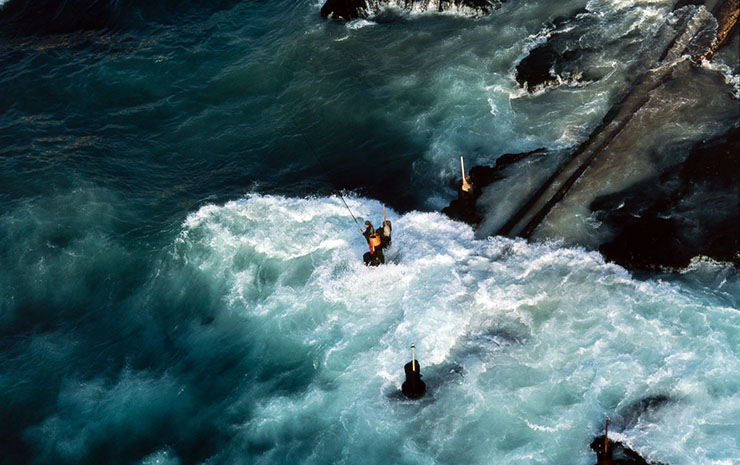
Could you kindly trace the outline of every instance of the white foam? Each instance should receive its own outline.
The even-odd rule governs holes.
[[[297,445],[308,449],[306,463],[342,462],[363,446],[369,450],[412,451],[422,464],[452,453],[469,463],[484,459],[504,464],[521,463],[522,450],[536,450],[559,463],[586,463],[591,455],[583,445],[606,413],[616,418],[623,409],[649,395],[666,395],[679,402],[640,418],[637,426],[613,433],[655,460],[678,464],[707,463],[737,454],[731,417],[722,412],[740,410],[734,368],[740,359],[733,349],[739,341],[740,313],[702,299],[678,286],[666,282],[636,281],[622,268],[605,263],[598,253],[500,238],[476,240],[470,227],[433,213],[386,211],[393,224],[393,246],[386,252],[387,266],[366,268],[360,259],[367,245],[339,198],[296,199],[254,195],[225,205],[205,207],[188,217],[175,250],[177,258],[226,289],[225,311],[243,315],[246,332],[262,323],[276,341],[291,341],[314,355],[315,380],[303,395],[267,397],[219,456],[226,463],[238,455],[239,445],[268,440],[275,445],[260,464],[284,460],[286,450]],[[417,413],[409,415],[410,403],[388,401],[400,385],[411,342],[416,344],[416,353],[430,391]],[[378,202],[351,196],[347,202],[357,216],[378,223],[383,211]],[[487,430],[492,439],[463,446],[473,431]],[[680,437],[690,427],[697,430],[677,444],[669,437]],[[390,424],[399,434],[387,434]]]
[[[411,8],[407,8],[407,4],[405,0],[385,0],[381,1],[375,0],[367,0],[368,8],[372,14],[376,14],[384,10],[405,10],[412,14],[428,14],[428,13],[449,15],[462,16],[476,16],[479,12],[474,8],[463,5],[446,4],[443,11],[439,12],[440,0],[434,0],[416,1],[411,4]],[[495,4],[490,5],[491,10],[495,9]]]
[[[154,453],[146,457],[141,461],[141,465],[180,465],[180,461],[174,453],[169,449],[165,449]]]
[[[364,19],[357,19],[351,21],[346,24],[346,28],[352,30],[358,30],[366,27],[378,25],[375,22]]]
[[[729,66],[720,59],[716,58],[712,61],[706,60],[701,60],[701,66],[705,69],[721,74],[726,84],[731,87],[733,95],[735,99],[740,99],[740,74],[734,72],[733,68]]]

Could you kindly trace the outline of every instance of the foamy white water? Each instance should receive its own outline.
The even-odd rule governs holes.
[[[672,464],[730,464],[740,456],[740,394],[740,353],[739,273],[717,264],[699,262],[676,281],[634,279],[627,271],[583,250],[499,238],[476,240],[470,227],[433,213],[388,214],[394,225],[393,247],[386,253],[389,265],[369,269],[362,264],[365,243],[339,198],[296,199],[254,195],[238,201],[204,207],[189,217],[173,249],[172,263],[189,268],[220,292],[220,304],[206,340],[193,330],[185,344],[217,343],[219,331],[242,335],[231,351],[255,351],[250,335],[266,334],[269,347],[260,347],[266,365],[292,360],[311,361],[308,370],[274,374],[279,378],[306,377],[304,390],[286,394],[267,380],[254,401],[255,386],[239,386],[219,410],[223,420],[233,424],[234,434],[215,460],[220,463],[239,463],[241,455],[262,448],[254,463],[286,463],[299,458],[301,463],[401,463],[592,464],[596,459],[587,447],[593,436],[603,433],[602,420],[609,415],[614,435],[650,459]],[[419,401],[407,401],[398,393],[413,342],[429,392]],[[359,219],[379,220],[381,204],[353,197],[347,201]],[[643,413],[636,407],[644,398],[667,398],[661,406]],[[247,417],[238,414],[241,404],[255,404]]]

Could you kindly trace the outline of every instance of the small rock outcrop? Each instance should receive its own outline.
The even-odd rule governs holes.
[[[666,465],[659,462],[648,462],[636,452],[627,447],[622,443],[617,441],[607,440],[606,451],[604,451],[605,441],[604,436],[599,436],[594,439],[590,445],[591,449],[597,454],[598,460],[598,464],[623,465]]]
[[[325,18],[331,16],[339,19],[350,20],[360,18],[368,15],[368,6],[366,0],[327,0],[321,9],[321,16]]]
[[[566,16],[556,18],[545,25],[547,33],[545,41],[530,49],[516,66],[516,80],[521,87],[531,92],[536,90],[565,82],[575,84],[594,82],[602,78],[609,71],[600,67],[598,60],[598,51],[591,47],[588,40],[583,40],[579,35],[583,30],[599,28],[599,17],[581,8]]]
[[[409,10],[420,11],[446,11],[455,10],[468,13],[472,16],[480,16],[488,14],[495,9],[502,0],[327,0],[321,9],[321,17],[331,17],[337,19],[350,20],[369,17],[378,13],[383,7],[395,6]]]
[[[462,221],[475,227],[483,220],[476,207],[476,203],[481,194],[483,188],[495,181],[503,179],[504,175],[501,173],[503,169],[529,156],[543,153],[546,149],[538,149],[530,152],[513,154],[504,154],[497,159],[494,166],[474,166],[468,173],[468,182],[473,186],[470,191],[463,190],[462,181],[457,184],[458,199],[452,201],[449,206],[445,207],[441,212],[454,220]]]

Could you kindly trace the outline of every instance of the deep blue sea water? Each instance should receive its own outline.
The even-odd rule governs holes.
[[[256,1],[189,2],[0,0],[0,424],[0,464],[521,464],[584,465],[596,462],[588,445],[610,416],[612,434],[651,460],[673,465],[740,464],[740,273],[728,265],[700,259],[681,272],[636,276],[583,247],[566,246],[579,238],[564,231],[565,242],[530,243],[482,234],[435,212],[452,199],[460,154],[469,165],[494,162],[501,154],[539,149],[569,149],[585,139],[632,80],[662,23],[671,19],[672,1],[509,1],[488,17],[389,10],[374,18],[346,23],[321,20],[318,1]],[[738,121],[737,36],[709,67],[675,77],[680,84],[663,91],[666,126],[646,129],[643,147],[682,147],[721,134]],[[552,34],[556,17],[570,18],[567,27],[578,30],[585,63],[603,76],[595,82],[572,81],[529,95],[514,80],[514,67],[529,50]],[[384,203],[395,230],[387,266],[371,270],[362,265],[363,240],[339,193],[360,221],[380,222]],[[413,342],[429,391],[422,401],[407,401],[398,393]],[[526,187],[540,179],[543,163],[521,165],[513,175]],[[488,222],[496,222],[495,205],[527,194],[522,187],[492,199]],[[644,399],[665,399],[654,408],[643,410]]]

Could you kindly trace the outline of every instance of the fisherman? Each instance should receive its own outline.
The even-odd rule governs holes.
[[[381,247],[385,248],[391,245],[391,234],[392,228],[390,220],[383,220],[383,227],[380,229]]]
[[[365,221],[365,230],[363,234],[369,245],[370,241],[370,236],[374,234],[375,230],[370,221]]]
[[[367,241],[370,251],[365,253],[363,256],[364,264],[372,266],[377,266],[385,263],[384,255],[382,251],[382,242],[381,235],[375,233],[375,230],[369,220],[364,223],[366,228],[363,234]]]

